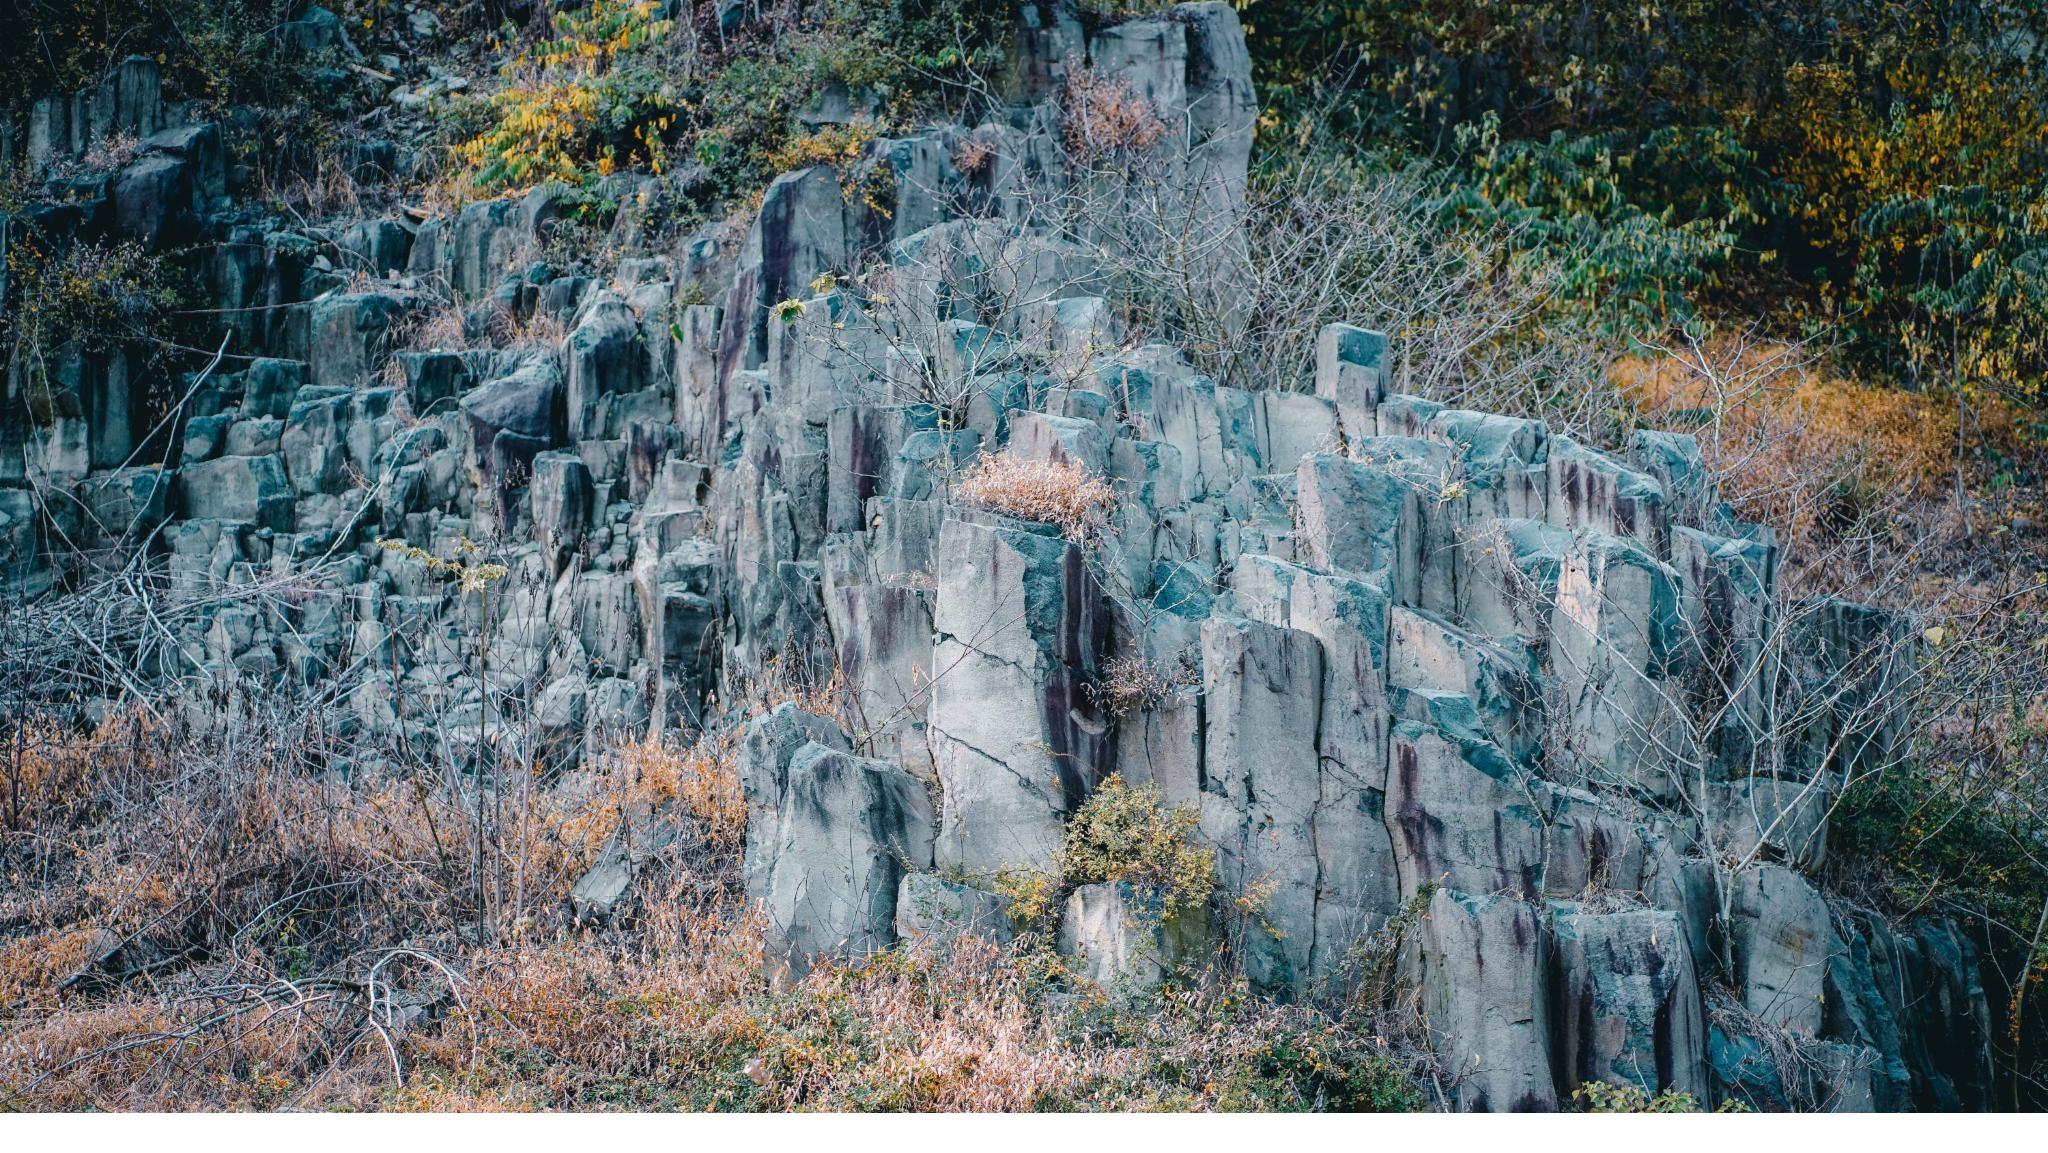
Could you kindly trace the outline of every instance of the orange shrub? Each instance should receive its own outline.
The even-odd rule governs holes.
[[[1087,66],[1077,59],[1067,61],[1067,79],[1060,96],[1062,134],[1069,154],[1083,162],[1143,152],[1162,141],[1167,129],[1150,102],[1125,81]]]
[[[1955,467],[1956,419],[1954,411],[1923,396],[1892,388],[1872,387],[1822,371],[1781,346],[1721,350],[1727,359],[1710,374],[1700,364],[1675,356],[1624,359],[1610,372],[1642,424],[1693,431],[1726,499],[1747,519],[1771,525],[1789,541],[1809,540],[1841,500],[1877,491],[1893,498],[1925,498],[1937,493]]]

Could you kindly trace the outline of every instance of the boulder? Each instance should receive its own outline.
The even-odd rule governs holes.
[[[1212,617],[1201,627],[1205,717],[1203,833],[1219,850],[1218,869],[1226,888],[1238,892],[1264,890],[1265,898],[1255,917],[1268,930],[1245,933],[1243,963],[1255,986],[1286,991],[1307,980],[1315,947],[1318,863],[1314,830],[1323,787],[1315,738],[1323,676],[1321,646],[1309,633],[1246,620]]]
[[[1728,934],[1745,1009],[1764,1023],[1802,1037],[1817,1037],[1823,1025],[1825,984],[1829,960],[1838,947],[1826,901],[1801,875],[1782,865],[1762,864],[1746,870],[1734,879]]]
[[[897,897],[904,875],[931,867],[936,821],[924,785],[896,766],[810,742],[796,751],[789,761],[765,899],[772,944],[798,974],[821,956],[859,956],[896,941]]]
[[[765,899],[778,845],[781,813],[791,761],[800,750],[811,744],[843,750],[848,748],[846,737],[835,720],[804,711],[794,704],[784,704],[747,722],[736,758],[736,774],[747,808],[743,879],[750,898]]]
[[[1096,673],[1109,625],[1102,598],[1077,546],[1044,527],[991,516],[954,513],[940,529],[929,723],[944,805],[939,862],[979,872],[1010,866],[1046,868],[1061,839],[1061,817],[1078,807],[1107,769],[1111,744],[1106,726],[1084,691]]]
[[[1698,979],[1683,930],[1674,914],[1651,909],[1599,913],[1572,906],[1557,906],[1551,917],[1556,995],[1552,1016],[1559,1032],[1558,1055],[1566,1091],[1589,1081],[1637,1085],[1652,1095],[1671,1090],[1707,1100],[1706,1036]]]
[[[1376,408],[1389,391],[1389,343],[1385,334],[1345,324],[1328,324],[1320,331],[1315,348],[1315,395],[1334,404],[1346,435],[1353,439],[1377,435]]]
[[[1423,505],[1420,489],[1392,472],[1334,455],[1318,453],[1303,459],[1297,474],[1300,528],[1299,557],[1313,567],[1345,573],[1380,586],[1399,604],[1421,604],[1421,548]]]
[[[1212,956],[1206,909],[1199,907],[1168,914],[1156,893],[1139,886],[1118,882],[1078,886],[1064,905],[1057,941],[1060,953],[1080,960],[1081,975],[1105,988],[1126,993],[1153,990],[1178,970],[1207,962]]]
[[[913,872],[903,876],[896,901],[896,934],[902,940],[928,939],[951,944],[966,936],[997,943],[1006,943],[1014,938],[1015,927],[1008,913],[1009,900],[1002,895],[941,878],[933,873]]]

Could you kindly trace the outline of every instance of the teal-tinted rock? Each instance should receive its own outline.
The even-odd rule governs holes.
[[[1315,454],[1304,459],[1297,472],[1302,534],[1296,551],[1312,565],[1382,584],[1399,603],[1421,603],[1419,553],[1422,544],[1423,494],[1415,484],[1388,470],[1330,454]]]
[[[1711,1092],[1706,1068],[1708,1040],[1703,1019],[1698,978],[1683,929],[1674,913],[1645,909],[1605,913],[1563,904],[1552,910],[1552,964],[1559,1001],[1553,1006],[1558,1032],[1558,1063],[1570,1087],[1591,1081],[1637,1085],[1652,1095],[1670,1090],[1703,1099]]]
[[[1432,421],[1445,407],[1441,403],[1406,394],[1396,394],[1385,397],[1377,408],[1377,435],[1421,438],[1426,435]]]
[[[1703,525],[1718,500],[1717,487],[1707,467],[1695,437],[1690,434],[1640,428],[1631,435],[1627,447],[1628,462],[1658,483],[1670,505],[1672,519],[1677,523]]]

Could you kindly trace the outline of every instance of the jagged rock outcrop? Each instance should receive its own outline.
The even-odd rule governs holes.
[[[236,357],[151,393],[121,351],[75,366],[33,416],[13,374],[0,453],[0,544],[9,594],[40,596],[66,578],[60,540],[144,541],[185,592],[292,579],[296,600],[220,601],[161,651],[162,674],[338,686],[354,734],[468,763],[488,740],[546,766],[570,766],[618,736],[702,725],[768,675],[838,688],[838,716],[783,706],[747,721],[736,761],[747,810],[744,879],[793,970],[920,936],[1011,935],[997,874],[1052,865],[1068,818],[1112,772],[1196,809],[1225,893],[1211,908],[1161,921],[1154,895],[1112,882],[1071,892],[1054,936],[1103,983],[1142,987],[1229,940],[1252,983],[1277,997],[1307,996],[1367,936],[1393,927],[1458,1108],[1554,1109],[1589,1079],[1786,1107],[1960,1108],[1986,1104],[1990,1020],[1969,935],[1946,918],[1895,926],[1816,889],[1830,798],[1860,759],[1887,755],[1900,734],[1856,707],[1913,674],[1897,619],[1857,605],[1808,606],[1787,620],[1770,533],[1732,518],[1687,435],[1644,431],[1613,455],[1528,421],[1390,393],[1386,336],[1336,323],[1315,344],[1313,394],[1219,386],[1165,344],[1125,342],[1089,252],[1024,216],[1029,182],[1057,178],[1058,88],[1074,58],[1132,86],[1185,138],[1175,189],[1218,220],[1242,203],[1255,104],[1235,10],[1211,1],[1089,32],[1064,6],[1028,3],[981,139],[996,149],[986,172],[953,168],[958,127],[877,144],[895,199],[881,211],[821,167],[780,176],[742,239],[711,229],[600,284],[524,260],[550,193],[473,205],[444,220],[362,222],[330,245],[385,279],[358,284],[314,266],[315,239],[223,217],[220,137],[161,104],[146,60],[76,101],[38,104],[26,161],[38,173],[117,128],[145,141],[127,165],[67,194],[64,228],[163,246],[206,235],[224,254],[208,265]],[[981,451],[1074,464],[1116,488],[1105,531],[1086,537],[954,500],[958,471]],[[434,285],[481,314],[560,323],[556,344],[464,351],[393,347]],[[1095,693],[1116,655],[1192,671],[1139,708],[1112,714]],[[632,881],[630,857],[612,853],[576,892],[577,916],[603,916]],[[384,540],[505,565],[483,597]],[[855,299],[831,277],[888,267],[896,307]]]

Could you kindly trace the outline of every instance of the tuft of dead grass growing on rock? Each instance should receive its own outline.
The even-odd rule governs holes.
[[[1117,499],[1113,487],[1078,464],[1057,460],[1028,460],[1005,454],[984,453],[962,478],[956,490],[958,499],[965,504],[1021,519],[1058,526],[1069,540],[1084,542],[1099,530]]]

